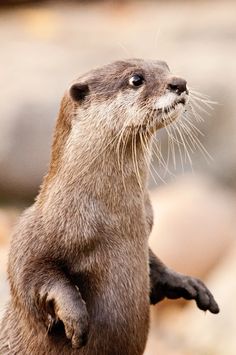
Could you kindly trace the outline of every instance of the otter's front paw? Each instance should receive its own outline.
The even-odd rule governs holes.
[[[153,286],[151,290],[150,298],[151,304],[155,304],[160,301],[166,297],[170,299],[184,298],[188,300],[194,299],[198,307],[202,310],[206,311],[208,310],[212,313],[219,313],[219,308],[213,296],[204,284],[203,282],[198,279],[192,277],[186,276],[168,269],[161,276]]]
[[[65,299],[61,304],[55,302],[55,312],[56,322],[60,321],[63,323],[66,337],[70,340],[73,348],[80,348],[86,345],[88,337],[89,327],[89,317],[86,306],[85,302],[80,298],[69,299],[69,298]]]
[[[59,313],[59,319],[63,322],[66,336],[71,342],[73,348],[80,348],[86,345],[88,337],[89,323],[89,319],[87,311],[83,313],[79,312],[74,314],[66,314],[60,315]]]
[[[87,310],[85,306],[84,305],[84,309],[77,309],[73,311],[72,312],[66,309],[64,310],[59,310],[57,314],[59,319],[63,322],[66,336],[71,342],[73,348],[80,348],[86,345],[88,337],[89,325],[89,318]]]

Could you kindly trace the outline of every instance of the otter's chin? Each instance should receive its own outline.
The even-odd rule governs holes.
[[[185,103],[179,102],[172,107],[170,107],[166,109],[163,110],[165,111],[161,113],[160,122],[160,128],[162,128],[169,125],[180,118],[184,111]]]
[[[156,114],[156,119],[158,122],[158,129],[162,128],[169,125],[170,124],[181,117],[182,113],[183,113],[187,103],[188,103],[188,93],[183,93],[179,96],[177,96],[173,99],[165,100],[169,103],[165,105],[163,105],[163,100],[165,97],[161,97],[162,101],[157,103],[157,109],[155,110]]]
[[[147,122],[140,127],[142,131],[147,131],[154,134],[156,131],[169,125],[180,118],[184,111],[185,105],[185,103],[179,102],[174,105],[165,109],[161,110],[155,110],[153,116],[148,118]]]
[[[186,97],[181,97],[173,102],[171,105],[168,105],[160,109],[154,109],[151,114],[147,116],[141,125],[134,126],[133,128],[136,128],[138,132],[147,132],[153,134],[158,130],[165,127],[169,125],[180,118],[184,111],[188,100],[187,99]]]

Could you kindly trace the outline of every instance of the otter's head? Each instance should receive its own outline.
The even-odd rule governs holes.
[[[136,131],[147,130],[151,133],[162,127],[167,125],[180,117],[188,100],[188,90],[184,79],[172,75],[166,63],[162,61],[146,61],[139,59],[132,59],[125,61],[118,61],[113,63],[91,71],[74,82],[69,90],[69,94],[73,101],[75,106],[75,122],[83,126],[89,125],[90,129],[95,128],[109,131],[116,134],[127,129]]]

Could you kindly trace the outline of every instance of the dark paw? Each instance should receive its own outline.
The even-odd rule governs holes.
[[[187,281],[191,288],[195,290],[196,291],[192,293],[188,293],[189,297],[192,297],[186,299],[195,299],[197,305],[199,309],[205,311],[209,310],[212,313],[216,314],[220,312],[218,305],[215,300],[212,294],[211,293],[201,280],[189,277],[187,277]]]
[[[65,330],[66,337],[70,340],[73,348],[80,348],[84,346],[87,342],[88,336],[88,322],[84,320],[82,321],[80,316],[78,319],[76,317],[72,318],[69,318],[63,321]]]
[[[80,348],[86,345],[88,339],[89,325],[89,316],[87,310],[86,305],[79,294],[77,290],[73,293],[68,294],[63,300],[55,300],[51,301],[51,308],[47,307],[47,309],[54,316],[48,315],[48,321],[47,323],[49,334],[56,336],[61,335],[61,336],[65,335],[67,339],[71,342],[72,348]]]
[[[166,273],[161,276],[160,280],[156,283],[155,287],[151,291],[150,300],[151,304],[155,304],[165,298],[173,299],[182,298],[189,300],[194,299],[200,309],[206,311],[208,310],[212,313],[219,313],[219,308],[211,293],[204,284],[203,282],[197,279],[190,277],[171,271],[167,271]]]
[[[72,313],[74,314],[67,313],[69,314],[60,314],[59,317],[62,322],[63,322],[66,336],[71,342],[72,346],[72,348],[80,348],[86,345],[88,339],[89,323],[89,319],[88,314],[86,309],[84,310],[79,309],[79,311]]]

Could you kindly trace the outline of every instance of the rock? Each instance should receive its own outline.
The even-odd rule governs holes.
[[[225,190],[212,180],[202,177],[194,176],[188,176],[176,179],[176,182],[155,190],[151,195],[155,216],[155,224],[150,239],[150,244],[153,249],[164,262],[177,271],[202,278],[206,277],[208,274],[226,253],[231,246],[235,238],[236,198],[234,194],[230,191]]]
[[[218,302],[221,310],[220,314],[216,316],[208,314],[200,317],[196,317],[194,309],[190,307],[186,310],[179,320],[179,323],[175,323],[175,329],[177,336],[185,339],[185,347],[189,352],[191,348],[193,354],[203,355],[208,354],[220,355],[224,354],[231,355],[235,355],[236,343],[235,331],[236,327],[236,306],[235,302],[236,296],[236,280],[235,276],[236,266],[236,245],[235,242],[228,254],[213,272],[208,282],[210,287],[213,291]],[[186,324],[191,324],[191,327],[187,327]]]
[[[236,281],[235,277],[236,263],[236,250],[235,237],[236,203],[235,194],[230,191],[224,189],[213,181],[199,176],[188,176],[177,179],[175,183],[159,188],[151,194],[156,216],[156,221],[151,238],[151,245],[153,249],[164,262],[175,270],[201,278],[212,292],[220,307],[221,311],[219,315],[201,312],[193,301],[180,302],[174,301],[164,301],[152,308],[152,323],[145,355],[163,354],[168,355],[234,355],[236,346],[235,339],[236,320],[235,313]]]
[[[6,208],[4,209],[0,209],[0,248],[3,247],[7,247],[9,243],[10,239],[10,235],[14,224],[19,214],[19,210],[18,210],[15,208]]]
[[[9,293],[9,287],[7,281],[6,273],[7,265],[7,261],[9,248],[10,236],[13,227],[19,214],[19,210],[15,208],[7,208],[3,209],[0,209],[0,320],[4,311],[4,307],[7,301]]]
[[[235,277],[236,263],[236,244],[234,243],[229,252],[207,280],[208,284],[220,306],[220,313],[216,315],[199,311],[194,304],[189,303],[184,309],[176,309],[169,312],[164,311],[160,318],[154,312],[149,341],[146,350],[145,355],[154,355],[158,353],[159,348],[163,349],[161,354],[170,355],[174,354],[189,355],[234,355],[236,347],[235,328],[236,330],[236,320],[235,316],[236,312],[235,300],[236,294],[236,281]]]
[[[0,321],[3,314],[5,305],[8,299],[9,291],[9,286],[7,282],[6,274],[6,270],[8,253],[8,247],[2,247],[1,245],[0,250],[0,261],[1,259],[0,268]]]

